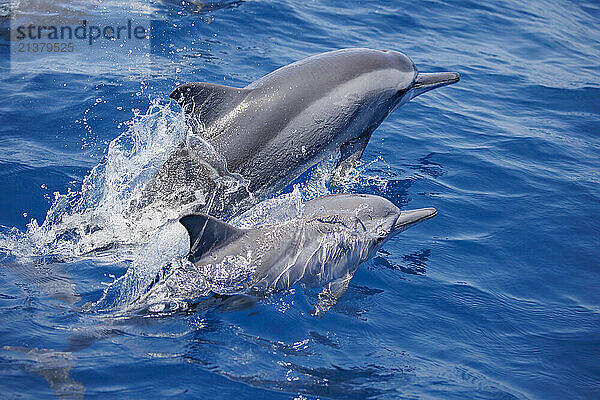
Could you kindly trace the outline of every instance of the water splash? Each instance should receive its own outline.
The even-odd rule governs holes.
[[[90,171],[83,181],[80,191],[69,190],[66,194],[55,193],[55,199],[41,225],[34,219],[28,224],[26,233],[14,231],[0,235],[0,248],[10,249],[11,253],[19,258],[35,257],[52,254],[64,258],[84,256],[91,251],[119,244],[125,245],[142,242],[149,231],[153,231],[177,212],[167,208],[157,208],[134,221],[128,217],[131,199],[137,195],[145,183],[164,161],[172,150],[182,141],[187,129],[182,115],[171,110],[169,105],[154,99],[145,114],[136,112],[126,131],[110,143],[105,159]]]
[[[293,192],[282,194],[273,198],[262,201],[244,213],[232,219],[230,223],[235,226],[243,229],[248,228],[252,228],[264,225],[271,225],[281,223],[300,217],[302,214],[302,198],[301,185],[294,185]]]
[[[41,226],[35,218],[27,226],[26,232],[5,228],[0,233],[0,249],[19,259],[33,258],[51,255],[63,259],[89,256],[97,258],[115,248],[120,259],[131,260],[141,244],[147,243],[154,233],[189,210],[210,206],[211,199],[204,193],[197,193],[193,200],[185,203],[169,201],[170,197],[178,196],[177,190],[187,190],[189,182],[182,182],[180,186],[169,191],[167,196],[158,196],[144,203],[142,207],[135,207],[143,197],[149,183],[172,154],[183,143],[185,148],[191,149],[190,153],[201,154],[201,161],[216,183],[218,192],[228,194],[241,190],[247,183],[239,175],[228,173],[224,160],[203,138],[190,134],[183,114],[172,110],[169,104],[157,99],[151,99],[151,104],[145,113],[136,112],[131,121],[127,123],[128,129],[110,143],[104,160],[90,171],[83,181],[80,191],[68,190],[66,194],[55,193],[55,198]],[[114,253],[106,258],[110,263],[115,261]]]

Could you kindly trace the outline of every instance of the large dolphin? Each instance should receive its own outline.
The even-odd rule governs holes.
[[[414,97],[435,88],[455,83],[459,80],[459,74],[454,72],[432,73],[419,73],[412,60],[402,53],[390,50],[375,50],[363,48],[350,48],[319,54],[282,67],[243,88],[238,88],[209,83],[187,83],[176,88],[170,96],[180,104],[187,115],[192,132],[206,140],[223,159],[215,162],[205,143],[189,140],[176,150],[151,180],[141,202],[147,203],[159,198],[167,198],[169,202],[211,204],[204,211],[216,216],[232,215],[232,206],[249,196],[245,189],[228,198],[224,194],[228,189],[219,188],[218,182],[223,176],[243,178],[248,184],[246,189],[259,195],[270,195],[282,189],[304,172],[336,151],[341,153],[332,183],[342,182],[346,171],[357,164],[373,132],[391,112]],[[203,157],[211,158],[208,163]]]
[[[173,302],[183,302],[201,298],[211,293],[219,295],[249,295],[261,297],[276,292],[281,292],[297,284],[309,287],[324,287],[312,314],[321,316],[343,296],[353,275],[359,266],[373,256],[386,240],[406,229],[437,214],[435,208],[427,208],[403,211],[384,198],[372,195],[338,194],[320,197],[304,203],[302,215],[298,218],[275,225],[267,225],[249,229],[240,229],[205,214],[191,214],[180,219],[181,224],[187,229],[190,239],[189,262],[173,266],[152,284],[146,292],[136,303],[157,311],[163,310],[153,306]]]

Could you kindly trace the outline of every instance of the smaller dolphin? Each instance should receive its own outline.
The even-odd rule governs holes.
[[[304,203],[302,215],[298,218],[276,225],[267,225],[249,229],[240,229],[206,214],[192,214],[181,218],[180,222],[187,230],[190,240],[189,262],[172,269],[150,287],[140,300],[142,304],[151,305],[167,300],[193,300],[212,293],[218,295],[249,295],[259,297],[286,290],[297,284],[307,287],[323,287],[312,314],[320,317],[343,296],[353,275],[359,266],[372,257],[385,241],[402,231],[437,214],[435,208],[427,208],[403,211],[384,198],[372,195],[337,194],[320,197]]]

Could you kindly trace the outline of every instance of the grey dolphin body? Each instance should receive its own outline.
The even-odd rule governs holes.
[[[323,287],[313,314],[322,315],[344,294],[353,275],[359,266],[373,256],[386,240],[409,227],[437,215],[436,209],[430,208],[402,211],[386,199],[372,195],[339,194],[321,197],[304,203],[302,217],[276,225],[271,225],[248,229],[239,229],[206,214],[194,214],[183,217],[180,221],[188,231],[190,238],[189,262],[171,270],[158,282],[150,287],[138,304],[156,304],[165,301],[197,299],[212,292],[222,295],[247,294],[262,296],[283,291],[297,284],[313,287]]]
[[[339,149],[340,157],[334,176],[334,183],[342,181],[346,171],[357,164],[373,132],[391,112],[414,97],[431,89],[458,82],[459,73],[419,73],[411,59],[397,51],[354,48],[322,53],[287,65],[242,88],[206,83],[188,83],[176,88],[171,95],[183,108],[193,132],[203,137],[223,157],[227,170],[244,178],[250,191],[259,195],[273,194],[286,186],[311,167]],[[166,196],[184,183],[190,186],[186,193],[173,200],[183,204],[197,200],[197,189],[209,194],[215,192],[217,186],[206,166],[201,160],[206,147],[187,143],[178,148],[153,178],[146,193],[150,196]],[[216,216],[225,216],[233,204],[248,195],[245,191],[230,201],[217,192],[217,200],[207,212]]]

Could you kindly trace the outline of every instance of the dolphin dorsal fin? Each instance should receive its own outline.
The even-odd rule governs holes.
[[[192,115],[204,124],[208,126],[221,115],[239,105],[250,90],[209,83],[194,82],[184,84],[177,87],[170,95],[172,99],[176,100],[186,114]]]
[[[242,234],[242,230],[213,217],[205,214],[192,214],[182,217],[179,221],[186,229],[190,238],[190,251],[187,259],[193,262],[197,261],[210,251],[218,248]]]

